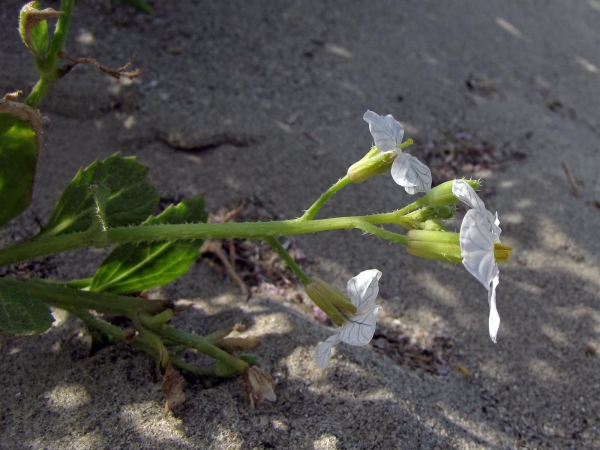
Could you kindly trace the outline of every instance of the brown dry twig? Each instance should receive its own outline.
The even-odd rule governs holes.
[[[566,162],[562,161],[561,164],[573,193],[577,198],[581,198],[581,194],[575,183],[571,173],[569,165]]]
[[[141,68],[129,72],[125,70],[131,65],[136,53],[134,53],[125,65],[116,69],[112,69],[103,65],[94,59],[86,57],[72,57],[61,51],[58,55],[72,62],[65,71],[65,74],[78,64],[88,64],[96,67],[103,72],[117,79],[123,76],[129,79],[137,78],[142,72]]]
[[[235,269],[235,247],[233,244],[233,240],[229,240],[229,256],[225,254],[222,248],[222,239],[206,239],[203,243],[200,249],[200,254],[211,253],[215,255],[221,262],[234,282],[236,283],[246,298],[249,299],[251,294],[250,291]],[[245,205],[245,200],[240,206],[233,210],[228,212],[223,209],[216,214],[209,214],[208,223],[224,223],[232,220],[238,214],[242,211]]]

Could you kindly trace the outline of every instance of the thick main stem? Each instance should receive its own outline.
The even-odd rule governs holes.
[[[367,223],[373,224],[402,223],[402,217],[407,211],[407,207],[399,211],[365,216],[346,217],[307,221],[293,220],[266,222],[240,223],[208,223],[169,225],[160,225],[114,228],[108,230],[108,239],[113,244],[137,242],[175,240],[241,238],[262,239],[270,237],[305,234],[332,230],[357,228],[362,229],[362,224]],[[93,246],[88,231],[57,236],[45,236],[0,250],[0,266],[10,265],[24,260],[70,250]],[[394,241],[406,245],[406,238],[397,237]]]

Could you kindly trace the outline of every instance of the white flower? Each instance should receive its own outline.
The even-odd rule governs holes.
[[[477,195],[472,187],[463,180],[455,180],[453,184],[453,193],[458,199],[472,208],[466,213],[460,228],[460,240],[461,254],[463,258],[463,265],[472,275],[488,289],[488,301],[490,309],[489,324],[489,331],[491,339],[495,344],[500,322],[500,318],[496,306],[496,289],[499,282],[499,271],[495,257],[495,244],[500,242],[499,238],[501,231],[497,214],[493,215],[485,207],[484,203]]]
[[[479,210],[485,215],[487,220],[490,224],[496,242],[500,242],[499,237],[502,231],[499,226],[499,220],[496,212],[495,216],[485,208],[485,203],[479,198],[474,189],[464,180],[460,179],[458,180],[454,180],[452,190],[453,195],[459,200],[471,208]]]
[[[347,290],[353,305],[357,307],[357,311],[354,315],[347,317],[347,321],[340,327],[339,331],[317,346],[316,351],[316,360],[317,364],[320,368],[324,368],[330,359],[332,346],[342,342],[355,346],[363,346],[369,343],[373,336],[376,325],[376,312],[382,308],[374,304],[379,290],[378,282],[382,274],[377,269],[373,269],[362,272],[348,281]]]
[[[391,167],[391,173],[392,177],[396,183],[405,188],[406,192],[412,195],[418,192],[426,192],[431,189],[432,176],[429,168],[414,157],[409,154],[403,152],[400,148],[404,132],[402,125],[391,116],[393,115],[381,116],[369,110],[363,116],[364,120],[369,123],[369,128],[374,140],[375,146],[382,152],[393,152],[397,155]]]

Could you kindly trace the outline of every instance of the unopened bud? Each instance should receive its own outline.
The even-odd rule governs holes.
[[[431,206],[438,206],[458,204],[461,201],[453,195],[452,191],[454,180],[450,180],[439,185],[431,189],[427,193],[422,199],[423,202]],[[463,180],[470,185],[473,189],[477,190],[481,183],[477,180],[467,180]]]
[[[446,262],[461,263],[463,259],[461,255],[461,250],[459,242],[459,234],[450,232],[440,231],[411,230],[407,233],[408,241],[407,250],[409,254],[423,258],[436,260]]]
[[[353,183],[358,184],[362,183],[372,176],[383,174],[389,171],[393,162],[397,155],[397,151],[382,152],[374,146],[361,160],[360,160],[352,165],[348,170],[347,174],[349,178]]]

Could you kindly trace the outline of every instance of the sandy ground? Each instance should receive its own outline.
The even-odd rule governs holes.
[[[35,233],[37,220],[46,220],[59,194],[80,167],[116,152],[140,157],[164,197],[174,199],[204,193],[211,212],[249,199],[274,218],[295,218],[369,149],[371,137],[361,115],[368,109],[396,116],[416,143],[410,151],[431,166],[437,181],[463,175],[484,177],[483,196],[490,210],[499,210],[504,242],[515,247],[511,261],[501,266],[498,306],[502,321],[497,345],[488,339],[486,290],[462,268],[413,258],[401,248],[352,230],[297,237],[293,242],[307,254],[305,269],[342,287],[350,276],[370,267],[382,270],[379,339],[366,348],[339,347],[326,371],[314,364],[314,346],[332,333],[286,290],[266,286],[246,304],[237,288],[215,263],[203,258],[183,277],[159,294],[195,301],[195,309],[177,320],[183,328],[205,334],[240,321],[247,325],[246,335],[261,336],[260,366],[274,375],[278,399],[271,409],[247,408],[235,380],[205,390],[198,381],[187,384],[187,403],[174,417],[163,418],[163,397],[150,358],[121,344],[87,357],[89,338],[80,322],[59,313],[54,327],[43,335],[25,339],[1,338],[0,449],[166,448],[289,449],[600,448],[600,369],[591,347],[600,349],[600,211],[593,201],[600,198],[600,4],[599,0],[510,2],[357,1],[340,3],[315,1],[153,1],[157,14],[150,19],[122,5],[102,0],[78,3],[67,48],[70,54],[95,57],[107,65],[120,66],[137,48],[136,65],[146,70],[136,83],[120,86],[90,67],[77,67],[40,106],[52,121],[43,153],[32,208],[0,231],[3,244]],[[30,88],[36,79],[31,60],[16,33],[18,0],[0,4],[0,86],[4,92]],[[322,217],[390,211],[406,204],[410,197],[387,176],[345,189],[322,210]],[[36,270],[52,278],[89,277],[104,254],[87,250],[44,259]],[[574,197],[560,162],[568,162],[583,197]],[[433,352],[438,363],[416,365]]]

